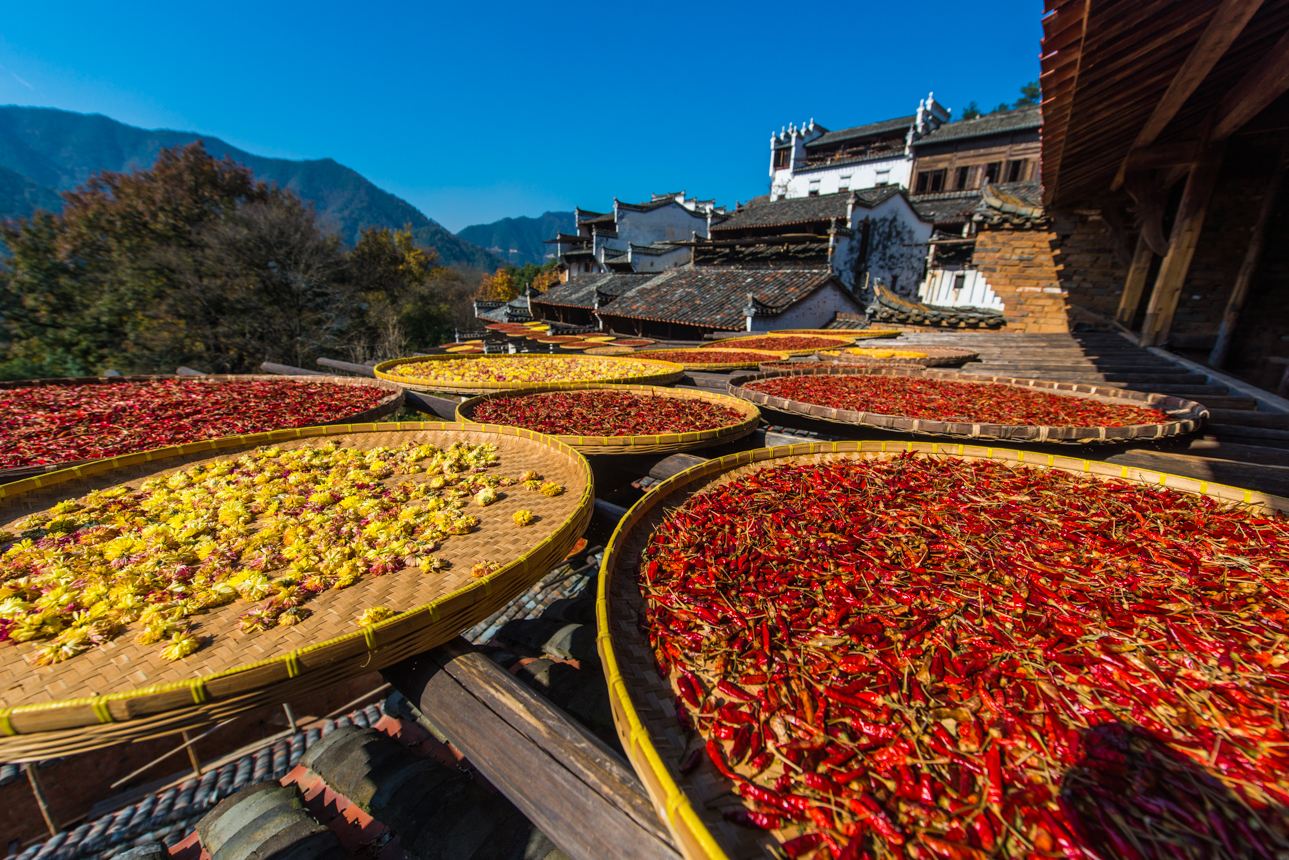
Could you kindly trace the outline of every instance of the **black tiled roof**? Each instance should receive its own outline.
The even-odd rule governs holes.
[[[519,322],[525,322],[533,320],[528,307],[527,299],[522,295],[504,304],[490,309],[477,314],[477,318],[496,323]]]
[[[936,144],[944,142],[1040,128],[1042,122],[1040,107],[1034,106],[945,124],[913,142],[915,147]]]
[[[722,267],[673,270],[659,275],[600,309],[601,316],[630,318],[697,326],[720,330],[742,330],[746,324],[745,310],[750,293],[768,316],[778,314],[812,294],[834,278],[829,268],[754,270]]]
[[[532,298],[533,304],[584,308],[588,309],[594,307],[597,292],[613,296],[617,296],[657,276],[653,274],[619,273],[587,275],[572,278],[566,283],[553,287],[545,293]]]
[[[1045,215],[1041,202],[1041,185],[1037,182],[989,184],[982,189],[981,199],[973,211],[975,220],[993,224],[1032,225],[1045,220]]]
[[[910,202],[921,219],[934,224],[961,224],[969,220],[981,198],[980,190],[963,191],[914,196],[910,198]]]
[[[906,131],[916,119],[915,115],[910,115],[825,133],[820,137],[806,144],[807,149],[824,146],[867,137],[888,134],[898,131]]]
[[[719,225],[713,225],[712,232],[728,231],[772,226],[823,222],[835,219],[845,219],[850,198],[855,197],[857,206],[871,208],[900,193],[898,186],[889,185],[878,187],[830,194],[751,203],[731,214],[729,218]]]
[[[866,311],[870,322],[907,324],[951,328],[1000,328],[1005,322],[1003,312],[994,309],[963,306],[950,307],[930,305],[900,297],[880,283],[874,283],[875,300]]]

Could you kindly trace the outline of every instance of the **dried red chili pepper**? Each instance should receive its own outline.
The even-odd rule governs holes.
[[[649,435],[692,432],[713,429],[737,423],[744,418],[737,410],[705,399],[611,390],[576,391],[513,395],[482,400],[474,409],[471,419],[479,422],[509,425],[555,435],[605,436]]]

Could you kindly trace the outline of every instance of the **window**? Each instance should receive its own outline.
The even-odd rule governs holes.
[[[1007,170],[1007,182],[1015,182],[1022,181],[1026,178],[1027,170],[1027,161],[1023,159],[1008,161]]]
[[[883,168],[875,171],[875,178],[874,187],[878,187],[888,185],[890,180],[890,168]]]
[[[956,293],[962,290],[965,286],[966,280],[966,276],[965,272],[960,272],[955,275],[952,287],[952,290]]]
[[[851,174],[843,174],[840,178],[838,191],[846,191],[850,189]]]
[[[988,183],[994,183],[999,181],[999,177],[1002,169],[1002,162],[992,162],[985,165],[984,172],[984,180]]]
[[[933,193],[943,191],[946,177],[946,169],[938,169],[940,170],[923,171],[919,172],[916,182],[916,193]]]
[[[956,172],[954,187],[955,190],[962,190],[968,188],[968,184],[970,173],[970,167],[959,167]]]
[[[820,180],[814,179],[815,180],[810,180],[808,190],[808,196],[818,196],[820,192]]]
[[[774,169],[783,169],[788,167],[790,163],[791,148],[781,148],[774,150],[773,156],[773,163]]]

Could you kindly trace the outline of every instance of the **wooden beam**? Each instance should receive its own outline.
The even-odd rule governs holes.
[[[1163,342],[1168,336],[1186,278],[1204,223],[1208,207],[1221,165],[1221,150],[1213,147],[1191,168],[1171,232],[1167,251],[1160,266],[1150,298],[1141,334],[1141,346],[1152,346]]]
[[[679,858],[670,835],[659,819],[638,778],[622,758],[561,711],[462,640],[457,641],[384,670],[383,674],[485,777],[571,858]]]
[[[1223,140],[1239,129],[1289,89],[1289,32],[1286,32],[1269,52],[1264,55],[1262,62],[1249,71],[1227,94],[1220,103],[1212,135],[1213,140]]]
[[[1132,260],[1125,280],[1122,294],[1115,318],[1118,322],[1126,327],[1130,327],[1135,316],[1144,292],[1151,265],[1156,255],[1147,241],[1144,232],[1138,238]]]
[[[1214,368],[1223,368],[1228,355],[1231,341],[1253,281],[1265,243],[1267,225],[1271,218],[1282,182],[1285,168],[1285,158],[1289,153],[1289,144],[1279,155],[1270,179],[1267,184],[1242,262],[1223,313],[1216,340],[1207,362]]]
[[[1128,155],[1120,166],[1112,185],[1112,190],[1118,190],[1122,185],[1135,151],[1144,149],[1155,141],[1229,48],[1265,0],[1224,0],[1213,13],[1205,29],[1172,79],[1167,89],[1141,127]]]
[[[1178,165],[1188,165],[1194,162],[1202,152],[1203,144],[1200,140],[1186,140],[1134,149],[1129,152],[1121,168],[1125,173],[1143,170],[1150,170]],[[1114,189],[1121,186],[1122,182],[1117,180]]]

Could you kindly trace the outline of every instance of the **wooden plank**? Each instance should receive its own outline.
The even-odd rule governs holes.
[[[1233,410],[1217,408],[1210,410],[1211,420],[1216,423],[1236,425],[1241,427],[1250,428],[1255,427],[1262,428],[1289,429],[1289,415],[1283,414],[1277,414],[1247,410]]]
[[[1260,260],[1266,237],[1266,228],[1272,215],[1282,182],[1286,158],[1289,154],[1289,144],[1279,155],[1271,176],[1267,183],[1250,239],[1223,313],[1216,340],[1208,358],[1208,363],[1216,368],[1224,367],[1228,354],[1231,340],[1237,325]]]
[[[317,364],[320,366],[353,374],[363,376],[374,378],[374,365],[361,364],[343,361],[324,357],[317,358]]]
[[[1268,446],[1243,444],[1208,438],[1192,439],[1184,450],[1177,452],[1199,457],[1215,457],[1223,459],[1276,466],[1289,467],[1289,450]]]
[[[404,388],[404,401],[405,405],[418,411],[432,415],[450,421],[456,421],[456,407],[461,401],[456,398],[438,396],[410,389]]]
[[[622,758],[553,705],[460,639],[448,645],[384,670],[383,674],[500,791],[571,858],[679,858],[671,838],[654,811],[641,783]]]
[[[312,370],[270,362],[263,362],[259,367],[263,372],[272,374],[291,375],[321,376],[330,375],[320,371]]]
[[[1238,439],[1252,441],[1267,445],[1282,445],[1289,446],[1289,430],[1270,428],[1254,427],[1217,421],[1205,425],[1205,432],[1213,434],[1223,441],[1230,439]]]
[[[1167,89],[1141,127],[1111,186],[1111,190],[1117,190],[1121,187],[1134,151],[1149,147],[1160,135],[1230,47],[1262,4],[1264,0],[1224,0],[1209,19],[1205,29],[1172,79]]]
[[[648,470],[648,477],[656,481],[662,481],[682,471],[700,463],[705,462],[707,458],[684,453],[677,453],[661,459]]]
[[[1225,386],[1233,392],[1252,398],[1256,401],[1261,411],[1273,413],[1289,414],[1289,399],[1270,392],[1222,372],[1177,355],[1158,347],[1150,347],[1149,352],[1167,360],[1180,367],[1202,374],[1211,382]]]
[[[1222,140],[1237,131],[1289,89],[1289,32],[1286,32],[1272,48],[1264,55],[1262,61],[1253,68],[1229,90],[1219,105],[1212,135],[1212,140]]]
[[[1115,318],[1123,325],[1130,326],[1136,314],[1155,255],[1142,232],[1138,238],[1132,261],[1125,279],[1123,290]]]
[[[1207,153],[1190,171],[1170,237],[1169,245],[1160,267],[1150,299],[1142,329],[1141,344],[1145,346],[1155,345],[1165,340],[1171,328],[1172,322],[1207,213],[1208,204],[1215,186],[1221,163],[1221,150],[1214,149]]]

